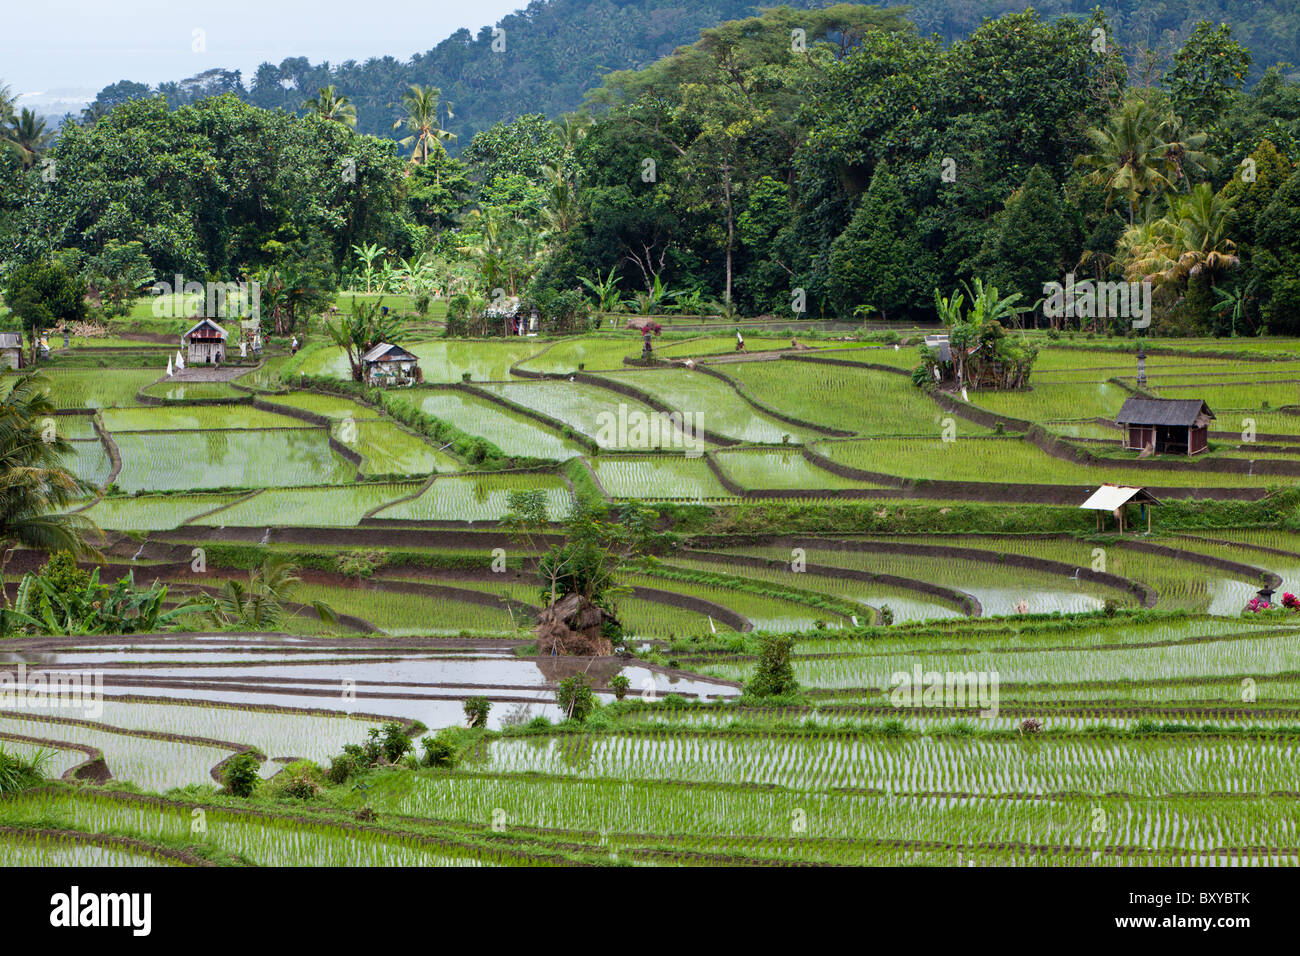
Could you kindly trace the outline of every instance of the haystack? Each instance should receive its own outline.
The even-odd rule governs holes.
[[[604,621],[616,621],[613,615],[575,593],[570,593],[541,611],[534,631],[537,637],[537,655],[562,655],[599,656],[613,654],[613,645],[601,632]]]

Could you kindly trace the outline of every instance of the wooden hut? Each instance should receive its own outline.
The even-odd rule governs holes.
[[[386,343],[379,343],[364,354],[362,360],[366,384],[373,386],[407,385],[415,383],[420,377],[417,356],[397,345]]]
[[[1150,506],[1157,506],[1161,503],[1143,488],[1110,484],[1102,484],[1079,508],[1097,511],[1097,531],[1102,530],[1102,512],[1111,511],[1116,519],[1118,532],[1122,534],[1125,526],[1124,515],[1124,506],[1133,503],[1141,505],[1147,520],[1147,534],[1151,529],[1151,517]]]
[[[1126,428],[1125,448],[1155,454],[1195,455],[1207,450],[1209,423],[1216,418],[1205,402],[1199,399],[1154,399],[1133,397],[1126,400],[1116,417],[1116,423]]]
[[[184,334],[183,341],[187,349],[186,362],[191,365],[200,364],[219,364],[225,356],[227,332],[221,325],[209,318],[203,318]]]
[[[935,354],[935,365],[936,381],[945,382],[955,381],[956,374],[951,345],[947,333],[926,335],[924,339],[924,346]]]

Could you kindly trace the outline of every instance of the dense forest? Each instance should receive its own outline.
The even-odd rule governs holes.
[[[643,67],[696,40],[702,30],[728,20],[756,16],[765,5],[736,0],[533,0],[526,8],[478,31],[460,30],[428,50],[404,60],[392,56],[333,64],[293,56],[277,64],[263,63],[252,76],[242,77],[238,70],[217,69],[154,88],[127,78],[102,90],[88,112],[94,117],[128,99],[163,94],[173,107],[227,91],[259,107],[302,112],[304,99],[331,85],[355,107],[358,131],[390,137],[402,95],[413,85],[438,87],[452,111],[442,121],[453,137],[447,147],[454,156],[480,130],[531,112],[554,118],[575,109],[608,72]],[[1130,53],[1135,69],[1158,68],[1191,33],[1198,21],[1226,22],[1255,59],[1254,79],[1275,62],[1300,63],[1300,9],[1287,0],[1120,0],[1099,4],[1094,0],[1041,0],[1033,5],[1048,21],[1066,15],[1087,16],[1096,6],[1104,10],[1115,41]],[[984,18],[1024,10],[1025,0],[919,0],[898,8],[925,35],[950,43],[972,34]],[[835,0],[788,0],[791,8],[824,8]]]
[[[134,276],[260,277],[289,311],[338,287],[452,297],[451,331],[469,331],[490,302],[517,297],[535,304],[560,328],[582,327],[588,309],[933,321],[954,308],[952,290],[970,283],[1012,323],[1123,327],[1125,316],[1054,312],[1043,302],[1047,284],[1087,280],[1151,283],[1155,333],[1300,333],[1300,176],[1300,88],[1275,67],[1248,83],[1257,62],[1229,26],[1201,21],[1156,71],[1136,75],[1104,12],[1052,20],[1028,10],[988,20],[952,43],[922,33],[896,10],[843,4],[815,11],[780,9],[703,30],[694,42],[641,69],[610,72],[586,97],[584,111],[555,120],[535,111],[479,132],[456,157],[449,154],[440,91],[417,87],[398,100],[403,142],[358,133],[347,98],[326,90],[303,116],[257,107],[228,92],[173,109],[161,98],[138,99],[61,130],[56,140],[8,150],[0,167],[0,270],[54,258],[99,287],[121,283],[124,261]]]

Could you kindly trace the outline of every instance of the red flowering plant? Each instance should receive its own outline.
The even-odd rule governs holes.
[[[1300,611],[1300,601],[1295,594],[1288,592],[1283,593],[1282,603],[1283,607],[1293,611]]]

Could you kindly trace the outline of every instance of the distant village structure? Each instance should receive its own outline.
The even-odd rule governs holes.
[[[1152,399],[1135,397],[1126,400],[1116,417],[1116,423],[1126,427],[1124,448],[1141,451],[1147,454],[1175,454],[1192,456],[1207,450],[1209,423],[1216,418],[1206,403],[1199,399]]]
[[[186,332],[183,337],[183,342],[187,349],[186,360],[188,364],[218,364],[224,360],[227,332],[220,324],[208,318],[203,318]]]
[[[416,356],[400,346],[381,342],[362,355],[365,383],[370,386],[389,387],[415,384],[422,379]]]

